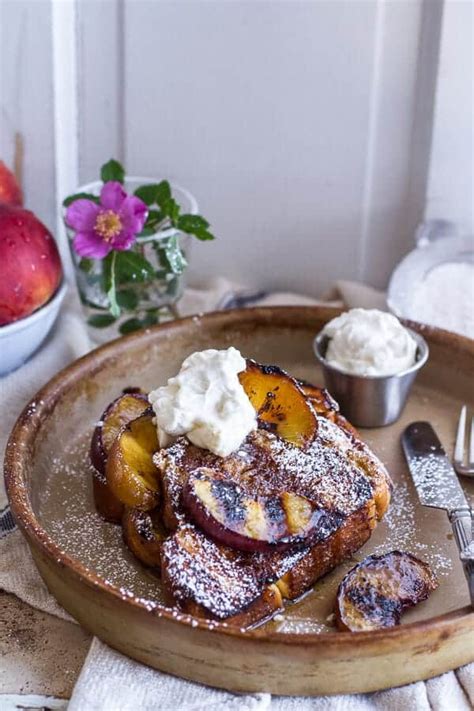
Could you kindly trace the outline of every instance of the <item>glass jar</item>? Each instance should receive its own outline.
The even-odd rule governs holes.
[[[117,301],[122,312],[116,320],[109,312],[110,303],[105,286],[104,261],[79,257],[73,248],[74,231],[65,224],[74,267],[77,286],[87,321],[89,334],[96,343],[102,343],[114,338],[179,316],[177,304],[184,291],[185,273],[189,259],[190,237],[173,227],[150,235],[138,237],[131,250],[143,256],[153,266],[153,275],[140,273],[133,279],[117,282]],[[187,190],[171,183],[173,196],[181,206],[183,214],[198,214],[198,205],[195,199]],[[157,179],[134,177],[125,177],[124,188],[131,195],[141,185],[159,183]],[[100,180],[80,187],[76,192],[99,195],[103,184]]]

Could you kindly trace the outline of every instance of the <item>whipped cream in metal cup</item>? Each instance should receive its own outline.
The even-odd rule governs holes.
[[[325,357],[330,337],[322,330],[314,339],[313,346],[316,357],[322,366],[326,387],[340,405],[342,414],[353,424],[360,427],[379,427],[388,425],[396,421],[400,416],[406,403],[409,392],[419,371],[427,361],[429,353],[428,345],[423,337],[411,329],[405,327],[408,332],[417,344],[415,362],[408,368],[392,375],[359,375],[346,372],[327,361]]]

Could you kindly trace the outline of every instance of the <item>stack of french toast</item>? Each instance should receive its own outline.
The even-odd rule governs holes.
[[[391,483],[387,471],[339,411],[338,406],[326,390],[294,378],[275,366],[263,366],[249,360],[239,379],[256,411],[258,426],[232,455],[221,457],[194,445],[183,435],[166,448],[159,448],[154,414],[144,393],[130,388],[107,408],[94,432],[91,445],[94,495],[98,512],[107,520],[122,525],[125,543],[143,564],[159,572],[170,605],[190,614],[247,628],[264,622],[283,609],[285,600],[294,600],[306,593],[320,577],[348,558],[367,541],[390,503]]]

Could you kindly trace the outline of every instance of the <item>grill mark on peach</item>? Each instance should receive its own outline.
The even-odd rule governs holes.
[[[316,504],[305,497],[291,492],[284,492],[278,495],[252,497],[250,493],[244,493],[239,485],[233,480],[214,479],[213,471],[194,472],[188,481],[183,498],[185,506],[198,525],[210,536],[234,549],[253,551],[285,550],[299,547],[311,541],[324,539],[340,525],[344,518],[343,514],[321,510]],[[237,517],[234,513],[237,507],[238,511]]]

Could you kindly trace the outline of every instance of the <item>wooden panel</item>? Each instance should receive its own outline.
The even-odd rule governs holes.
[[[430,152],[432,117],[442,5],[437,0],[425,3],[411,2],[395,2],[379,3],[372,87],[371,122],[368,128],[368,139],[364,210],[359,259],[359,279],[380,287],[386,286],[391,271],[402,255],[414,248],[414,233],[422,217]]]
[[[51,65],[52,38],[62,37],[61,22],[52,23],[50,2],[4,0],[1,55],[2,107],[25,136],[25,186],[29,205],[54,228],[54,153],[58,169],[76,165],[56,188],[58,197],[71,188],[64,185],[76,170],[80,182],[93,178],[100,163],[113,155],[126,160],[129,172],[170,177],[195,192],[203,212],[209,216],[220,239],[214,244],[195,244],[192,273],[195,280],[217,273],[267,288],[294,288],[318,296],[337,278],[357,278],[382,287],[395,263],[411,246],[412,234],[424,211],[426,177],[431,141],[431,118],[441,7],[439,0],[403,2],[332,0],[282,2],[134,0],[75,3],[76,11],[54,12],[63,16],[70,36],[77,30],[78,81],[68,67],[76,52],[72,47],[63,61],[56,51],[54,74]],[[77,90],[78,148],[66,140],[54,145],[54,117],[64,136],[76,137],[74,91],[62,92],[60,84],[68,74]],[[59,106],[67,93],[72,97],[67,111]],[[56,84],[56,116],[53,110],[52,76]]]
[[[438,79],[434,117],[433,139],[429,181],[427,196],[426,215],[428,219],[441,218],[453,220],[466,232],[474,234],[474,15],[474,7],[472,3],[449,0],[445,2],[441,42]]]
[[[169,175],[195,192],[205,214],[209,215],[220,241],[212,245],[197,245],[194,254],[195,274],[222,273],[240,280],[270,287],[296,287],[309,292],[322,292],[335,277],[353,277],[358,251],[371,85],[375,11],[374,3],[329,3],[163,2],[158,4],[126,2],[126,146],[129,170]]]
[[[97,0],[81,0],[77,5],[78,63],[80,69],[78,86],[80,122],[79,129],[79,179],[82,184],[98,179],[98,166],[113,156],[122,160],[123,118],[123,107],[122,103],[123,87],[122,76],[123,70],[121,2],[97,2]]]
[[[0,0],[0,155],[11,165],[13,137],[17,130],[21,135],[24,147],[23,174],[23,184],[26,205],[36,213],[51,229],[55,230],[55,187],[53,107],[51,24],[51,6],[49,2],[36,2],[32,0]]]
[[[412,136],[416,106],[418,61],[422,3],[348,2],[134,2],[126,0],[124,19],[124,59],[125,151],[129,171],[170,176],[189,187],[197,196],[203,211],[210,216],[220,241],[213,245],[197,245],[193,257],[195,277],[219,272],[248,283],[299,289],[320,295],[337,278],[361,278],[383,287],[392,268],[410,245],[415,225],[422,215],[424,193],[410,196]],[[420,133],[431,131],[427,121]]]

